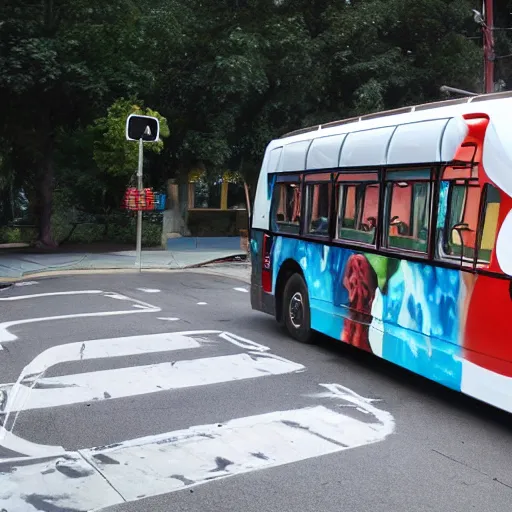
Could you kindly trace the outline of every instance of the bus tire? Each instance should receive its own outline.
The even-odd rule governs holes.
[[[306,283],[300,274],[294,273],[288,280],[285,286],[283,297],[283,305],[282,316],[288,333],[296,340],[302,343],[310,343],[312,340],[312,332],[310,324],[310,314],[309,297]]]

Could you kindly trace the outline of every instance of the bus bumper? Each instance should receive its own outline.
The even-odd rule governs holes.
[[[251,303],[252,309],[266,313],[275,316],[275,298],[272,294],[264,292],[261,285],[251,284]]]

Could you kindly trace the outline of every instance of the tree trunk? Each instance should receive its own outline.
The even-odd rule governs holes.
[[[39,240],[40,244],[50,247],[56,247],[57,245],[52,237],[51,230],[52,202],[53,198],[54,178],[53,143],[53,141],[48,141],[44,154],[41,171],[41,179],[39,185],[40,204],[39,219]]]

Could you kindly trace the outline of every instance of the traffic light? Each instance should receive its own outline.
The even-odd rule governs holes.
[[[157,142],[159,139],[159,122],[157,118],[153,117],[132,114],[127,118],[126,127],[126,136],[127,140],[138,141],[141,139],[145,142]]]

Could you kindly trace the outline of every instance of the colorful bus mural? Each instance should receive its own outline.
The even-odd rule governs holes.
[[[253,308],[274,315],[298,341],[309,342],[316,331],[365,350],[425,377],[512,413],[512,337],[508,320],[512,312],[512,133],[508,125],[512,114],[512,95],[508,93],[438,103],[334,123],[293,133],[271,142],[266,151],[258,183],[251,232],[252,271],[251,300]]]

